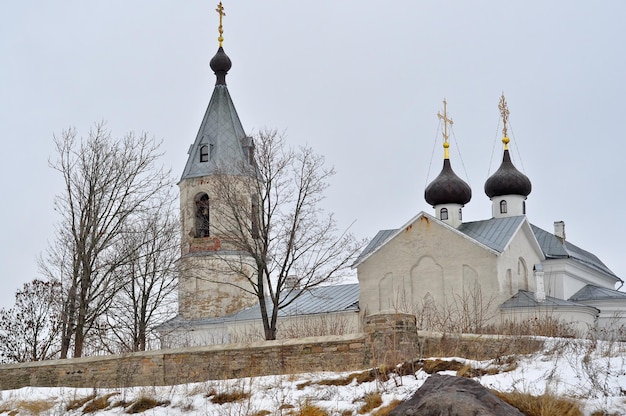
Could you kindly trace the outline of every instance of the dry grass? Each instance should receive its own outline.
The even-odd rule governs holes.
[[[364,400],[365,402],[363,406],[358,410],[358,414],[364,414],[370,412],[381,405],[383,401],[380,393],[376,392],[372,392],[365,395]]]
[[[75,410],[80,408],[88,402],[91,401],[96,398],[96,394],[93,394],[88,396],[71,400],[67,405],[66,407],[66,411],[68,411]]]
[[[421,355],[424,357],[431,357],[435,356],[442,357],[463,357],[468,359],[481,360],[495,359],[507,356],[514,356],[534,353],[540,351],[544,345],[543,341],[527,336],[486,336],[464,337],[446,334],[441,336],[421,337]]]
[[[465,365],[455,360],[447,360],[435,359],[433,360],[425,360],[422,366],[422,370],[428,374],[432,374],[443,371],[459,371]]]
[[[534,396],[529,394],[517,392],[509,393],[505,393],[493,391],[500,398],[519,410],[527,416],[584,416],[577,401],[555,396],[549,393],[545,393],[540,396]]]
[[[554,337],[565,338],[576,338],[582,336],[572,328],[571,324],[550,315],[542,315],[520,321],[508,321],[501,324],[496,327],[485,328],[484,333],[496,333],[502,335],[524,335]]]
[[[95,398],[87,403],[84,408],[82,412],[84,414],[91,413],[108,408],[110,403],[109,404],[109,399],[114,396],[119,395],[118,391],[99,397]]]
[[[208,392],[206,396],[209,398],[212,403],[218,404],[222,404],[236,402],[241,401],[247,399],[251,397],[251,393],[240,390],[232,390],[234,391],[223,392],[219,393],[215,391]]]
[[[161,402],[149,397],[142,396],[133,403],[126,411],[126,413],[132,414],[136,413],[140,413],[158,406],[169,405],[170,402],[168,401]]]
[[[387,405],[378,409],[372,413],[372,416],[388,416],[388,414],[400,404],[402,403],[402,401],[395,399]]]
[[[26,414],[37,415],[46,412],[52,408],[55,404],[53,400],[35,400],[31,401],[19,400],[20,401],[5,403],[0,408],[0,413],[8,413],[9,416],[21,414]]]
[[[328,412],[320,407],[313,404],[307,400],[302,404],[298,410],[288,414],[295,416],[330,416]]]

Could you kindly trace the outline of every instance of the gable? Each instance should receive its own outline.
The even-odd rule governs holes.
[[[421,212],[402,227],[398,229],[381,230],[376,235],[364,249],[353,264],[352,267],[356,267],[399,235],[402,231],[410,228],[423,217],[431,223],[441,227],[454,235],[459,236],[493,254],[499,255],[504,251],[521,226],[525,223],[525,216],[520,216],[504,218],[493,218],[488,220],[465,223],[461,224],[458,229],[454,228],[430,215]],[[536,249],[540,251],[538,244]]]

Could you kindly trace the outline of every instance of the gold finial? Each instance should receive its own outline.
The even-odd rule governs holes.
[[[219,42],[219,46],[222,47],[223,39],[224,41],[223,34],[223,29],[222,22],[223,16],[225,16],[224,8],[223,7],[222,2],[220,2],[217,7],[216,12],[219,12],[218,13],[220,17],[218,30],[219,34],[218,40]]]
[[[445,97],[443,101],[444,106],[443,115],[439,111],[437,114],[438,118],[443,120],[444,126],[443,134],[444,140],[443,146],[444,148],[444,159],[449,159],[449,143],[448,138],[449,140],[448,125],[453,125],[453,120],[447,116],[447,103]]]
[[[503,136],[502,141],[504,144],[504,149],[508,151],[508,144],[510,140],[507,135],[507,126],[508,118],[510,113],[506,102],[504,94],[502,93],[498,107],[500,111],[503,122]]]

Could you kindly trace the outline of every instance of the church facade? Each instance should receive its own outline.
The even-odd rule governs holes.
[[[491,216],[485,220],[464,222],[461,212],[472,196],[472,188],[454,173],[449,156],[448,128],[451,123],[444,100],[443,124],[444,154],[442,171],[425,189],[424,197],[435,213],[420,212],[396,229],[382,230],[375,235],[353,264],[357,272],[358,284],[321,287],[308,291],[280,313],[278,335],[285,334],[290,327],[318,327],[322,333],[333,328],[344,333],[361,331],[361,320],[366,315],[392,311],[423,313],[429,309],[467,320],[466,331],[481,325],[546,316],[571,323],[578,331],[622,329],[626,310],[626,294],[617,290],[624,283],[599,258],[566,240],[564,223],[556,221],[554,232],[549,232],[533,225],[526,215],[526,200],[532,189],[531,180],[513,166],[508,148],[507,126],[508,110],[502,96],[500,108],[504,126],[502,162],[498,170],[485,182],[484,191],[492,202]],[[178,316],[159,327],[164,346],[192,345],[235,342],[247,335],[263,333],[257,296],[241,289],[255,270],[254,259],[227,237],[235,215],[230,201],[223,201],[218,190],[226,177],[234,186],[238,202],[248,207],[251,233],[254,229],[256,178],[253,140],[246,135],[226,85],[226,76],[232,63],[223,50],[220,21],[220,46],[210,65],[216,76],[216,84],[195,140],[189,149],[187,162],[180,181],[181,248]]]
[[[484,192],[492,200],[492,217],[483,221],[462,222],[462,207],[471,200],[471,188],[452,171],[448,149],[447,114],[439,115],[444,121],[444,161],[442,171],[425,189],[425,200],[434,208],[434,215],[421,212],[398,229],[379,231],[356,261],[360,288],[359,304],[363,312],[372,313],[394,310],[430,311],[466,321],[469,330],[473,324],[498,324],[508,321],[546,317],[569,323],[579,334],[592,330],[621,330],[626,322],[626,294],[615,289],[624,283],[599,258],[566,240],[564,222],[554,222],[554,232],[548,232],[530,223],[526,215],[526,199],[532,190],[531,180],[513,166],[508,148],[507,125],[508,111],[503,95],[500,105],[504,125],[502,162],[499,168],[485,183]]]

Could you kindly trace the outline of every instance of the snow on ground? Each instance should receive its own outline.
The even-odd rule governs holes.
[[[11,409],[26,409],[25,403],[42,402],[52,407],[40,414],[82,414],[82,408],[71,411],[64,410],[71,400],[95,394],[101,396],[111,393],[119,393],[110,399],[111,403],[122,400],[129,402],[143,396],[170,403],[144,411],[145,415],[214,415],[218,416],[251,415],[264,410],[273,415],[288,414],[289,409],[297,409],[307,402],[326,409],[330,414],[340,415],[347,410],[356,415],[367,394],[378,393],[383,397],[383,407],[395,399],[404,400],[410,397],[430,375],[420,370],[413,375],[392,377],[386,381],[372,381],[358,384],[356,379],[346,386],[322,385],[316,383],[325,380],[345,378],[349,373],[330,372],[220,380],[165,387],[141,387],[118,389],[29,388],[0,392],[0,411]],[[558,396],[573,397],[582,403],[585,416],[599,410],[617,415],[626,413],[626,343],[597,342],[577,340],[549,339],[541,352],[506,360],[513,370],[493,375],[486,375],[475,378],[485,386],[507,392],[516,390],[537,395],[550,392]],[[238,391],[249,392],[251,397],[240,401],[223,404],[213,404],[207,394]],[[454,358],[475,368],[489,368],[497,365],[496,361],[477,361]],[[114,407],[93,413],[95,415],[124,415],[124,407]],[[441,374],[456,374],[450,370]],[[23,410],[18,414],[29,414]]]

